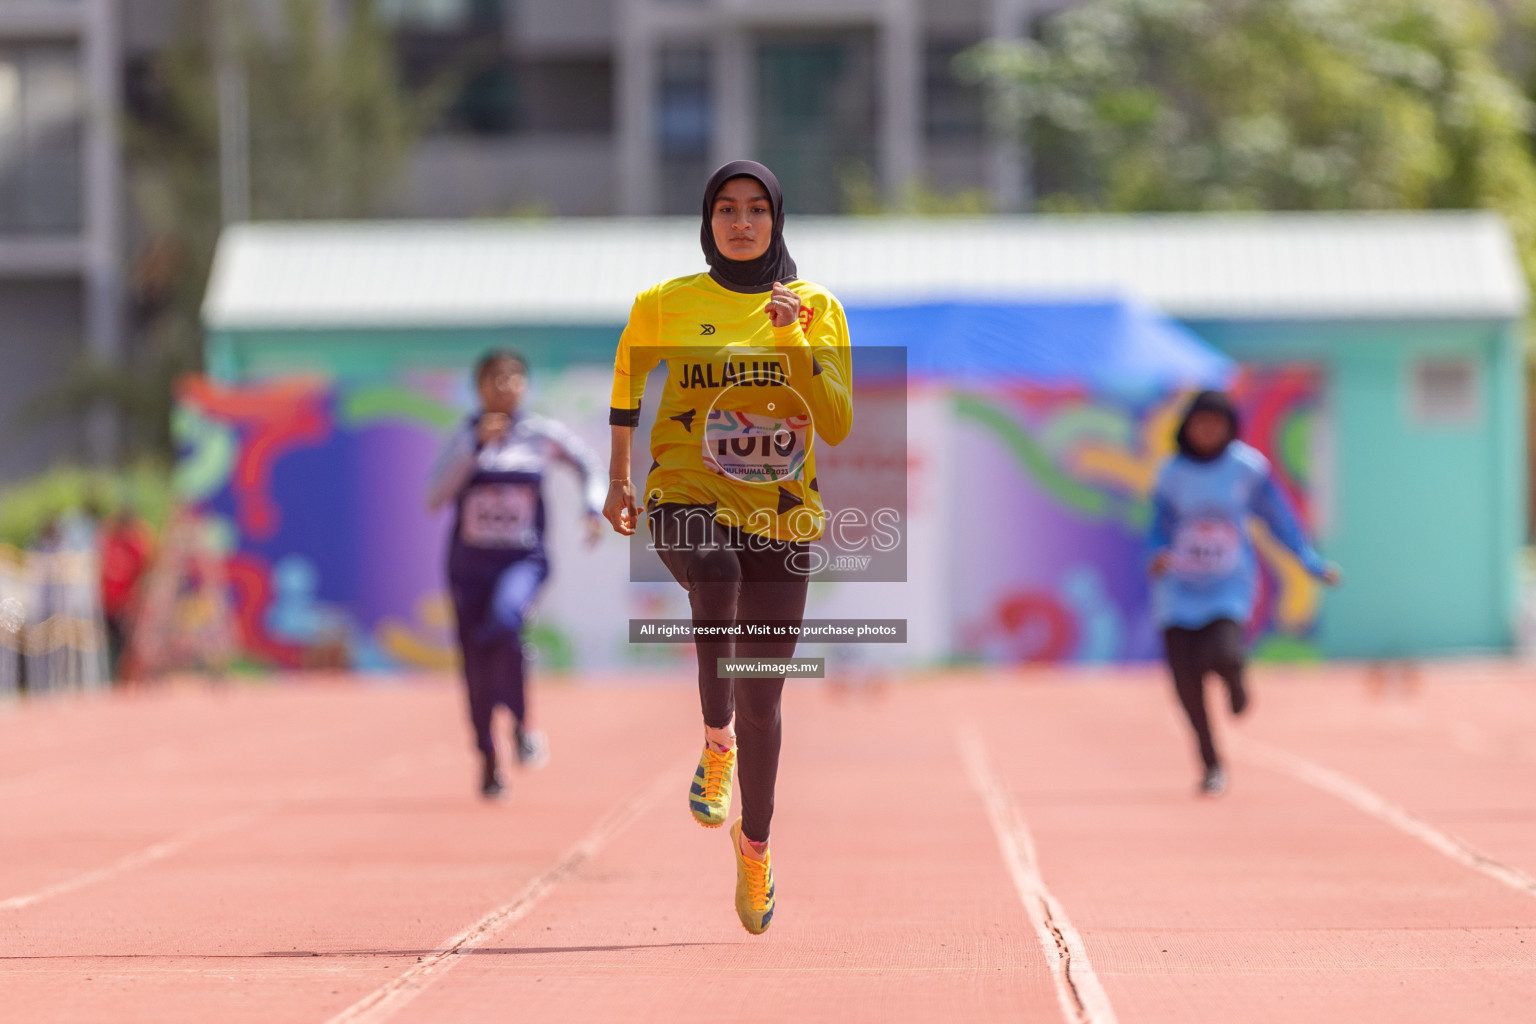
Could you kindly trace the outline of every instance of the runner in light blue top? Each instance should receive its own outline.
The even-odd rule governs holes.
[[[1204,700],[1204,676],[1214,670],[1227,684],[1233,712],[1240,715],[1249,702],[1244,685],[1243,630],[1252,614],[1258,580],[1258,561],[1248,530],[1250,517],[1262,519],[1276,539],[1295,554],[1309,573],[1333,586],[1339,581],[1339,571],[1315,551],[1278,486],[1267,458],[1238,439],[1239,423],[1230,399],[1222,392],[1206,391],[1194,397],[1177,435],[1178,453],[1161,470],[1153,493],[1154,513],[1149,540],[1153,614],[1164,635],[1168,661],[1178,695],[1195,732],[1205,770],[1201,791],[1214,796],[1225,790],[1226,777],[1213,743]]]

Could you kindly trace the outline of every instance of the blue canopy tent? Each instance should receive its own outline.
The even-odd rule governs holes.
[[[1235,368],[1233,362],[1180,325],[1144,305],[1118,298],[1019,302],[946,302],[893,306],[850,305],[846,312],[854,346],[906,348],[908,372],[916,376],[976,382],[1012,377],[1049,385],[1076,385],[1103,392],[1121,394],[1197,386],[1220,387],[1228,382]]]

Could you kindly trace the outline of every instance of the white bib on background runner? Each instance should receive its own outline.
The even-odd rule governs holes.
[[[1206,518],[1190,520],[1179,527],[1173,540],[1173,570],[1183,576],[1220,576],[1235,572],[1239,566],[1242,540],[1237,528],[1231,523],[1223,519]]]
[[[461,542],[471,547],[529,549],[536,546],[538,541],[536,525],[537,486],[526,483],[484,483],[472,486],[463,497],[460,533]]]

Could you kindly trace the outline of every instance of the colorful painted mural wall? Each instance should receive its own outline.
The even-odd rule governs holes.
[[[912,623],[907,647],[824,650],[834,664],[922,664],[957,660],[1098,662],[1144,659],[1158,654],[1142,570],[1150,488],[1159,462],[1168,455],[1182,396],[1171,392],[1132,398],[1014,382],[960,392],[941,383],[913,386],[909,410],[907,584],[845,583],[814,584],[807,615],[829,617],[905,617]],[[187,503],[210,520],[225,552],[237,630],[248,661],[277,667],[346,664],[362,669],[446,669],[454,664],[442,570],[446,515],[426,512],[422,489],[443,437],[470,406],[466,375],[426,372],[372,381],[277,380],[229,387],[195,379],[184,386],[176,420],[180,488]],[[529,637],[545,668],[590,671],[691,665],[692,651],[684,645],[627,643],[629,617],[686,617],[682,589],[668,583],[628,583],[626,550],[616,536],[588,551],[582,544],[576,481],[557,477],[549,491],[553,574]],[[1288,495],[1306,519],[1314,518],[1321,379],[1312,369],[1245,370],[1233,387],[1245,418],[1245,437],[1272,458]],[[1262,656],[1308,657],[1318,610],[1318,592],[1289,555],[1260,535],[1264,576],[1253,633]],[[607,369],[592,366],[536,377],[531,406],[568,424],[600,452],[606,450]]]
[[[961,660],[1110,662],[1156,658],[1162,648],[1153,626],[1144,570],[1151,491],[1159,465],[1169,456],[1186,395],[1171,392],[1130,398],[1018,382],[988,390],[951,395],[950,474],[963,482],[952,509],[954,581],[950,597],[953,655]],[[1314,452],[1318,442],[1321,378],[1313,369],[1296,367],[1241,371],[1232,388],[1244,420],[1244,437],[1272,459],[1286,494],[1307,523],[1316,519]],[[1249,635],[1261,658],[1310,658],[1318,610],[1318,589],[1295,560],[1256,523],[1252,528],[1264,572]]]
[[[232,386],[193,379],[181,391],[175,426],[180,454],[177,485],[186,502],[211,521],[228,555],[228,577],[244,654],[253,663],[281,667],[347,664],[365,670],[452,668],[451,613],[442,581],[448,514],[426,511],[424,485],[444,437],[471,405],[466,373],[420,372],[385,380],[282,379]],[[608,633],[648,600],[645,589],[614,586],[626,572],[623,546],[616,542],[589,552],[582,547],[577,482],[567,474],[553,479],[548,489],[553,575],[529,638],[545,666],[563,669],[616,663],[629,646]],[[607,371],[575,370],[534,380],[534,410],[558,415],[594,445],[606,442]]]

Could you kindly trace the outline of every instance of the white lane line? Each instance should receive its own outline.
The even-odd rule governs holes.
[[[989,764],[984,741],[973,724],[958,729],[959,749],[970,781],[984,802],[1004,862],[1036,932],[1053,977],[1062,1011],[1070,1024],[1116,1024],[1116,1016],[1090,962],[1084,942],[1061,905],[1043,882],[1032,835],[1008,792]]]
[[[1271,769],[1332,795],[1405,834],[1419,840],[1450,859],[1527,895],[1536,896],[1536,878],[1515,867],[1503,863],[1483,853],[1460,838],[1417,817],[1404,808],[1343,774],[1300,756],[1256,740],[1246,738],[1235,748],[1238,754],[1251,762]]]
[[[605,815],[549,869],[529,882],[511,901],[491,911],[459,933],[442,942],[438,949],[397,977],[329,1019],[326,1024],[376,1024],[389,1019],[459,962],[461,955],[492,939],[495,935],[527,914],[564,880],[596,856],[619,833],[674,786],[681,775],[670,767],[649,784]]]
[[[140,867],[173,856],[189,846],[217,834],[234,830],[260,817],[265,811],[259,811],[227,816],[209,824],[185,831],[165,840],[124,856],[111,863],[30,892],[0,900],[0,911],[21,909],[53,897],[65,894],[102,882]]]

